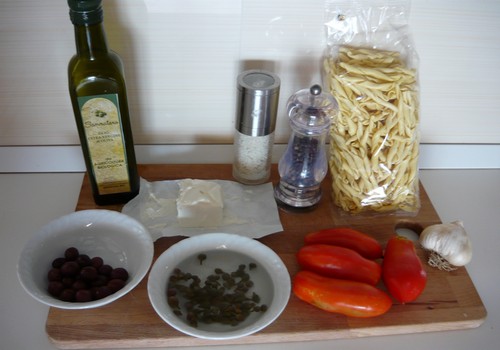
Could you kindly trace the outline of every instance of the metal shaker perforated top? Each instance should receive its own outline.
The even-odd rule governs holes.
[[[262,70],[248,70],[239,74],[237,79],[238,87],[236,129],[241,133],[251,136],[264,136],[274,132],[275,128],[279,96],[280,80],[278,76],[272,73]]]

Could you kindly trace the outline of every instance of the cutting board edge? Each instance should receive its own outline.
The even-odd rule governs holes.
[[[463,321],[430,323],[423,327],[415,329],[414,325],[375,327],[370,327],[337,331],[312,331],[300,333],[274,333],[270,338],[269,334],[259,333],[244,338],[223,341],[219,340],[212,341],[179,335],[178,337],[168,337],[152,339],[151,338],[139,340],[124,339],[122,338],[101,340],[97,341],[93,340],[82,340],[77,344],[72,340],[64,340],[58,339],[48,334],[49,339],[58,349],[108,349],[131,348],[141,347],[148,348],[173,347],[203,346],[218,345],[240,345],[272,343],[287,342],[300,342],[322,340],[354,339],[378,336],[387,336],[389,331],[391,335],[400,335],[437,332],[446,331],[455,331],[478,328],[483,324],[487,316],[486,310],[484,308],[484,317]]]

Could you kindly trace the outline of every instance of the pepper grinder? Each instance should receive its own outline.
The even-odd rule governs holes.
[[[289,98],[286,107],[292,132],[285,152],[279,162],[278,168],[280,176],[279,184],[275,188],[274,194],[277,201],[293,207],[300,208],[310,207],[318,203],[321,198],[321,183],[328,171],[328,165],[326,156],[325,143],[332,120],[338,112],[338,105],[333,96],[322,92],[321,86],[315,84],[309,89],[304,89],[297,92]]]

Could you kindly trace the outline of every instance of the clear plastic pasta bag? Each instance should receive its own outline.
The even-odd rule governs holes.
[[[419,140],[419,98],[417,69],[418,57],[413,46],[407,24],[410,1],[344,1],[334,0],[326,2],[326,16],[327,47],[325,51],[323,76],[324,84],[337,99],[340,111],[330,130],[330,152],[329,165],[332,177],[333,201],[346,212],[356,213],[370,210],[379,212],[398,211],[414,213],[420,208],[418,170]]]

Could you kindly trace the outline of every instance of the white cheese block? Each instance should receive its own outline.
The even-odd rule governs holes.
[[[177,217],[179,225],[183,227],[216,227],[221,226],[223,217],[223,200],[221,187],[218,183],[202,180],[185,179],[178,182],[180,190],[177,200]]]

